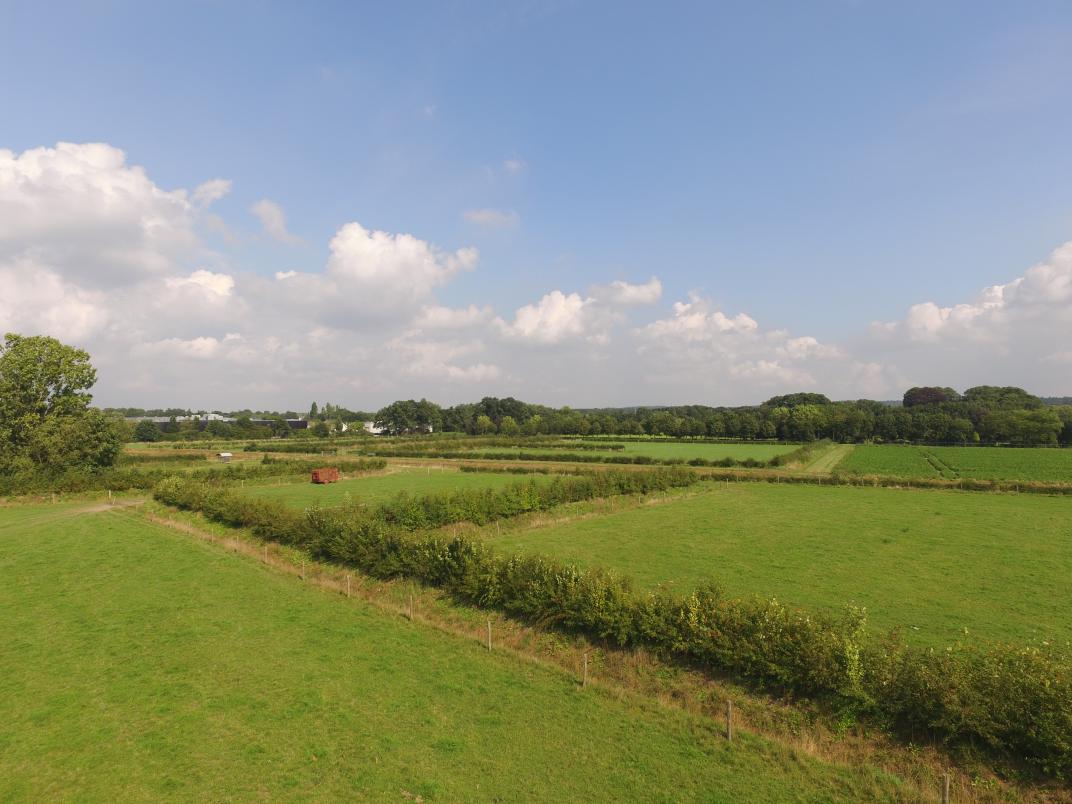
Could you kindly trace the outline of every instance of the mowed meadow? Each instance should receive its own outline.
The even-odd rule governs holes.
[[[1056,448],[966,447],[907,445],[861,445],[855,447],[836,467],[837,471],[849,474],[892,476],[908,478],[926,477],[951,479],[962,478],[983,480],[1032,481],[1072,484],[1072,450]]]
[[[711,719],[580,686],[571,676],[386,613],[361,600],[345,600],[205,541],[147,521],[134,512],[76,503],[0,507],[0,630],[0,796],[1,800],[221,800],[286,799],[458,800],[845,801],[901,799],[901,785],[885,774],[831,766],[745,732],[729,744]]]
[[[641,587],[665,586],[683,592],[714,582],[732,596],[773,596],[792,606],[836,612],[849,603],[866,608],[873,629],[900,629],[910,642],[935,646],[980,639],[1023,641],[1072,640],[1072,599],[1067,594],[1072,565],[1072,500],[1041,495],[989,494],[953,491],[710,481],[694,491],[597,515],[582,513],[561,523],[520,526],[485,536],[498,550],[545,554],[588,567],[602,567],[633,579]]]

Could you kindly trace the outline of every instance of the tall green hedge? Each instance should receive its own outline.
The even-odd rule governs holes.
[[[204,469],[196,469],[116,467],[95,472],[71,472],[61,475],[30,473],[0,477],[0,494],[27,494],[47,492],[79,492],[100,490],[123,491],[134,489],[149,490],[169,477],[186,476],[203,482],[220,483],[238,480],[297,475],[310,471],[320,464],[308,460],[292,459],[278,459],[266,455],[262,461],[222,464]],[[333,458],[325,464],[346,472],[376,471],[385,467],[387,461],[377,458],[367,458],[351,460],[338,460]]]

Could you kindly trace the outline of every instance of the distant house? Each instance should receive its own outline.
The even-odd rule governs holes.
[[[290,430],[297,430],[308,429],[309,424],[307,420],[299,418],[300,419],[284,419]],[[250,419],[251,423],[256,426],[261,426],[270,427],[275,420],[267,419]]]
[[[226,463],[230,462],[233,456],[231,452],[221,452],[217,453],[217,457],[220,462]]]
[[[387,434],[388,430],[384,427],[377,427],[374,421],[365,421],[362,428],[368,433],[375,435],[380,435]],[[432,425],[425,425],[405,432],[409,433],[432,433],[433,429]]]

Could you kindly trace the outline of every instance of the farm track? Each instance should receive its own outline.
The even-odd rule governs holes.
[[[836,466],[842,462],[854,449],[854,445],[848,444],[833,445],[835,446],[820,455],[803,468],[804,474],[828,474],[832,472]]]
[[[959,473],[955,469],[932,452],[928,450],[920,448],[919,453],[929,466],[943,479],[955,479],[959,477]]]

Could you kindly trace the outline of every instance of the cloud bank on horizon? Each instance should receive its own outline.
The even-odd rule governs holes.
[[[210,177],[188,189],[165,190],[115,146],[102,143],[63,143],[0,155],[0,331],[51,335],[89,350],[98,368],[97,403],[108,405],[294,408],[316,398],[354,407],[377,407],[393,399],[424,396],[447,404],[494,394],[556,405],[586,406],[655,403],[749,404],[788,391],[819,391],[835,398],[897,398],[909,385],[1015,384],[1044,395],[1072,393],[1072,354],[1063,336],[1072,331],[1072,241],[1058,247],[1047,260],[1027,269],[1010,266],[1009,280],[952,305],[921,300],[896,321],[882,321],[831,344],[734,310],[720,310],[710,298],[665,299],[656,267],[633,280],[614,277],[587,287],[550,287],[538,298],[518,299],[515,309],[497,310],[477,299],[451,308],[436,293],[463,274],[484,270],[475,247],[431,244],[415,233],[378,231],[366,221],[341,221],[328,245],[328,260],[266,275],[242,266],[241,255],[209,248],[207,232],[223,233],[240,251],[242,237],[211,208],[233,188],[227,177]],[[288,228],[284,200],[261,199],[251,210],[262,226],[259,236],[283,250],[303,241]],[[459,213],[478,225],[502,228],[521,225],[517,215],[486,209]],[[512,171],[526,170],[524,161],[514,158]]]

